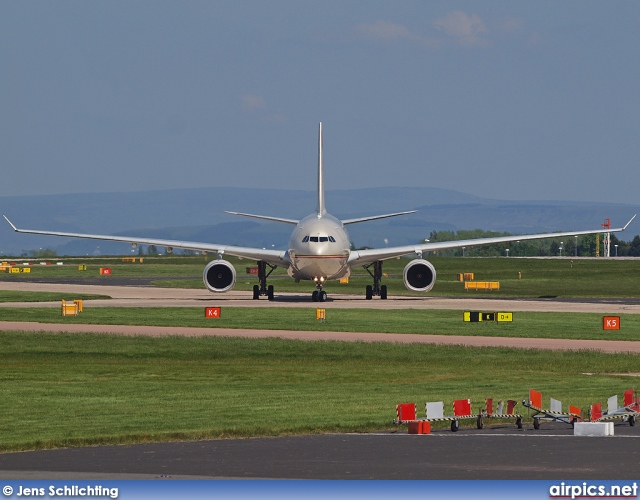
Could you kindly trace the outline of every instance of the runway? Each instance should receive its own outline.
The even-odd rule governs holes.
[[[232,307],[262,307],[327,308],[423,309],[490,310],[556,312],[586,312],[608,314],[640,314],[640,299],[563,299],[551,298],[529,299],[503,299],[490,297],[488,292],[465,298],[440,297],[425,295],[420,297],[410,296],[391,296],[386,300],[366,300],[364,295],[330,294],[328,300],[322,303],[312,302],[309,294],[276,293],[275,300],[252,300],[251,292],[234,290],[219,294],[215,294],[203,289],[162,288],[151,286],[130,286],[116,285],[117,279],[102,279],[102,284],[52,283],[0,280],[0,290],[55,292],[73,294],[96,294],[110,296],[111,300],[92,300],[87,302],[92,307],[199,307],[218,305]],[[60,307],[60,302],[0,303],[0,307]]]

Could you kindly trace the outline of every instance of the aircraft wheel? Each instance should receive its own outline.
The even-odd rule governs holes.
[[[538,418],[534,418],[533,421],[533,423],[534,429],[538,430],[540,427],[540,422]]]
[[[373,289],[371,285],[367,285],[366,288],[366,300],[371,300],[373,297]]]
[[[314,302],[318,302],[319,298],[318,297],[318,292],[316,289],[312,294],[312,301]]]
[[[260,295],[260,289],[258,285],[254,285],[253,288],[253,300],[258,300]]]
[[[516,425],[518,429],[522,429],[523,427],[522,420],[521,418],[517,418],[516,423]]]
[[[322,290],[318,292],[318,301],[321,302],[325,302],[327,297],[327,293],[324,291]]]
[[[483,419],[481,415],[478,415],[477,420],[477,428],[479,429],[483,429],[484,425]]]
[[[270,301],[274,300],[274,289],[273,285],[269,285],[267,289],[267,296]]]
[[[457,432],[459,429],[459,421],[457,420],[452,420],[451,425],[451,431],[453,432]]]
[[[632,416],[629,417],[629,425],[633,427],[636,423],[636,417],[632,415]]]
[[[387,287],[386,285],[382,285],[380,291],[380,297],[382,300],[386,300],[387,298]]]

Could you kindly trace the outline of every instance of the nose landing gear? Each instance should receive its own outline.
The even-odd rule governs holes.
[[[327,298],[327,294],[322,288],[325,281],[324,277],[317,278],[313,278],[317,288],[312,294],[312,300],[315,302],[325,302]]]
[[[312,300],[315,302],[325,302],[327,298],[327,294],[324,290],[320,289],[319,290],[315,290],[312,294]]]

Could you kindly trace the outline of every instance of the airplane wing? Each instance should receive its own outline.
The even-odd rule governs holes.
[[[539,239],[557,238],[561,237],[574,236],[607,232],[620,232],[625,230],[635,218],[635,214],[623,228],[607,229],[602,228],[595,230],[549,233],[482,238],[465,240],[457,240],[445,242],[437,242],[376,249],[359,250],[355,250],[350,253],[349,264],[354,265],[366,265],[379,260],[384,260],[414,254],[420,256],[424,253],[437,250],[476,246],[498,243]]]
[[[254,260],[262,260],[276,266],[288,267],[290,262],[288,252],[284,250],[275,250],[232,246],[209,243],[169,240],[150,238],[141,238],[130,236],[118,236],[91,234],[45,231],[40,230],[22,229],[17,228],[4,214],[3,216],[15,232],[22,233],[79,238],[129,243],[133,245],[141,244],[165,247],[170,251],[175,248],[185,249],[199,251],[206,253],[216,253],[220,255],[226,254],[238,257]]]

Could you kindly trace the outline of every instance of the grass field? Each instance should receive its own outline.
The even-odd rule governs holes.
[[[423,412],[424,402],[443,400],[448,408],[453,399],[470,398],[476,410],[487,397],[522,400],[530,388],[541,390],[546,401],[549,396],[583,408],[637,385],[640,355],[411,345],[289,341],[277,339],[193,338],[161,338],[0,332],[0,450],[12,450],[112,443],[344,431],[364,432],[391,428],[396,403],[415,402]],[[329,310],[326,323],[316,322],[312,309],[277,309],[225,308],[221,320],[204,320],[202,309],[87,309],[81,316],[64,321],[96,323],[171,324],[190,326],[299,329],[525,336],[560,338],[602,338],[601,314],[516,313],[513,324],[464,324],[459,311],[423,311]],[[564,259],[440,259],[434,260],[438,273],[437,295],[466,296],[455,276],[460,272],[476,272],[476,280],[501,280],[500,296],[637,297],[638,261],[580,260],[573,263]],[[112,262],[115,275],[151,276],[163,279],[201,274],[203,258],[175,258],[135,264]],[[62,321],[59,309],[0,309],[0,317],[5,320]],[[635,315],[622,315],[623,330],[607,337],[634,340],[640,336],[640,319]],[[77,276],[78,271],[71,266],[44,268],[33,269],[33,276]],[[360,291],[369,280],[355,275],[349,285],[334,284],[331,293]],[[399,260],[385,267],[396,286],[403,288],[399,274],[406,261]],[[310,290],[310,285],[277,278],[276,289]],[[88,274],[106,265],[108,261],[89,266]],[[250,281],[245,275],[237,281],[240,288]],[[30,279],[16,274],[6,279]],[[37,296],[36,300],[60,300]]]
[[[415,402],[423,410],[425,401],[444,400],[448,408],[453,398],[471,398],[475,410],[487,397],[522,400],[530,387],[543,391],[543,397],[551,396],[582,407],[628,389],[636,379],[616,374],[637,370],[640,356],[557,352],[440,346],[288,341],[275,339],[253,340],[230,338],[132,338],[100,335],[28,334],[5,332],[0,334],[0,352],[3,360],[0,375],[0,393],[2,397],[0,449],[8,450],[163,440],[241,437],[295,433],[356,431],[363,432],[392,428],[396,403]]]

